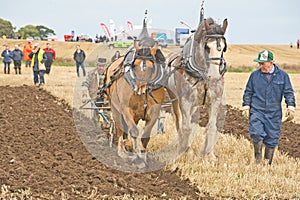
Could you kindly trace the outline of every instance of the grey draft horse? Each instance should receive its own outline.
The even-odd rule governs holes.
[[[189,38],[181,51],[175,51],[168,55],[166,59],[166,66],[169,76],[166,86],[169,96],[171,97],[176,120],[176,126],[178,133],[178,141],[179,153],[185,152],[191,144],[193,137],[191,133],[191,124],[192,116],[201,104],[205,104],[209,106],[209,118],[206,130],[206,136],[204,145],[200,153],[201,158],[210,155],[213,159],[216,157],[213,151],[215,145],[220,131],[221,131],[225,118],[226,107],[224,89],[224,78],[223,76],[226,71],[226,63],[223,54],[226,50],[227,46],[226,40],[224,36],[228,23],[226,18],[221,25],[217,24],[212,18],[201,20],[196,30]]]

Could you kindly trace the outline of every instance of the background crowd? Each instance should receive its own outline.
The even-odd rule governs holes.
[[[35,85],[41,85],[45,84],[44,74],[50,74],[51,66],[53,62],[56,58],[56,51],[52,48],[50,43],[47,43],[45,48],[42,49],[38,43],[32,44],[32,41],[27,41],[22,50],[20,48],[19,44],[14,44],[14,50],[10,50],[10,48],[8,45],[4,45],[4,49],[1,54],[4,67],[4,74],[11,74],[11,63],[13,63],[14,71],[15,69],[15,74],[21,74],[22,59],[25,64],[25,68],[33,68],[33,76],[34,76],[33,80]]]

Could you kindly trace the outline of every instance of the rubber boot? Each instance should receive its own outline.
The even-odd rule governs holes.
[[[17,69],[16,67],[15,72],[15,74],[18,74]]]
[[[21,69],[19,67],[19,74],[21,74]]]
[[[268,160],[268,164],[271,165],[272,163],[273,156],[274,154],[275,148],[267,147],[266,145],[264,159]]]
[[[260,142],[256,143],[254,143],[254,153],[256,164],[259,164],[261,162],[262,158],[262,146],[263,144],[261,140]]]
[[[8,74],[10,74],[10,68],[8,68]]]

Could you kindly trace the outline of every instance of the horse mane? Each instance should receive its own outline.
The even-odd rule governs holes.
[[[149,37],[146,37],[142,38],[139,42],[139,46],[142,46],[142,48],[152,48],[155,44],[155,40],[153,38]]]
[[[225,32],[221,25],[216,23],[214,19],[210,17],[211,18],[206,19],[199,23],[197,30],[196,30],[194,35],[194,39],[199,42],[206,36],[204,35],[210,35],[217,34],[224,35]],[[206,27],[205,22],[206,21],[209,27]]]

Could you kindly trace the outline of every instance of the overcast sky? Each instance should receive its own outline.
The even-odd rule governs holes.
[[[144,16],[144,11],[148,9],[148,15],[152,20],[152,27],[173,30],[177,27],[182,27],[179,20],[182,20],[194,28],[199,23],[200,9],[202,0],[99,0],[20,0],[10,1],[6,0],[1,2],[1,8],[0,17],[11,22],[18,29],[28,24],[37,25],[44,25],[54,30],[61,41],[64,34],[70,34],[73,29],[76,35],[83,34],[89,34],[93,39],[97,33],[103,35],[104,33],[99,24],[102,22],[108,25],[111,18],[115,23],[117,28],[123,26],[127,31],[127,21],[131,21],[135,25],[141,24]],[[229,24],[226,35],[229,44],[288,44],[291,42],[295,43],[297,39],[300,39],[300,0],[205,0],[204,5],[205,17],[212,17],[220,23],[227,17]]]

